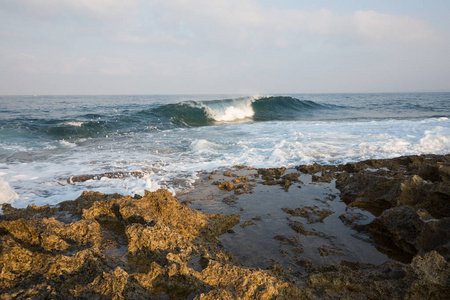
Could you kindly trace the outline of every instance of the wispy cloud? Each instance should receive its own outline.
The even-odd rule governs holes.
[[[286,47],[291,42],[305,34],[320,36],[355,38],[361,41],[409,43],[435,42],[442,38],[437,30],[423,20],[406,16],[389,14],[360,10],[348,15],[341,15],[326,9],[312,11],[263,7],[255,0],[172,0],[168,1],[158,0],[149,1],[139,0],[20,0],[6,0],[3,6],[20,13],[25,13],[30,16],[46,18],[50,16],[79,15],[104,21],[109,26],[109,30],[115,31],[112,35],[115,41],[139,45],[150,43],[166,43],[183,46],[195,35],[226,44],[238,43],[246,45],[254,43],[271,43],[276,46]],[[125,30],[119,26],[130,27]],[[291,36],[286,40],[285,35]]]
[[[354,33],[358,36],[368,40],[377,41],[402,42],[436,42],[439,38],[439,33],[429,24],[421,20],[405,16],[397,16],[378,13],[374,11],[356,11],[351,17],[351,23],[354,27]]]
[[[157,1],[161,10],[170,15],[171,20],[184,20],[188,25],[195,26],[199,30],[205,31],[216,37],[226,38],[230,36],[240,37],[261,34],[266,39],[272,40],[278,43],[276,37],[282,34],[306,34],[351,37],[369,41],[387,42],[423,42],[436,41],[439,33],[429,24],[424,21],[410,17],[378,13],[374,11],[357,11],[350,15],[340,15],[325,9],[313,12],[294,9],[281,9],[263,8],[256,2],[252,0],[229,1],[211,0],[174,0],[172,1]]]

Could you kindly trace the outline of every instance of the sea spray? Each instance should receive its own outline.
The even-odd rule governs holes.
[[[237,165],[246,165],[252,167],[279,167],[313,163],[338,164],[374,158],[391,158],[397,156],[427,153],[446,154],[450,152],[450,93],[431,93],[427,94],[346,94],[239,96],[178,95],[128,96],[47,96],[37,99],[24,96],[0,96],[0,165],[1,175],[9,188],[1,191],[14,191],[8,197],[17,207],[25,207],[30,204],[53,204],[76,198],[85,190],[134,195],[159,188],[169,188],[174,195],[190,189],[199,172]],[[67,182],[73,176],[93,175],[111,172],[130,173],[140,171],[143,176],[126,176],[122,178],[100,178],[79,182]]]
[[[0,204],[5,203],[13,203],[14,201],[15,200],[19,198],[19,195],[12,189],[7,181],[5,181],[1,176],[0,178]]]

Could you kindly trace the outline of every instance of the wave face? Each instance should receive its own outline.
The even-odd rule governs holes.
[[[305,115],[320,109],[326,109],[326,106],[310,101],[301,100],[287,96],[271,96],[267,97],[251,97],[197,102],[195,101],[188,101],[175,104],[164,105],[155,109],[154,112],[158,113],[167,118],[178,125],[191,126],[202,126],[213,125],[223,123],[230,123],[246,121],[262,121],[285,120],[298,119]]]

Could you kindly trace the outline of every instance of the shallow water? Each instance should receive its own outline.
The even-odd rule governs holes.
[[[195,184],[196,189],[188,194],[178,196],[180,201],[190,201],[188,207],[210,213],[240,214],[241,218],[240,223],[233,227],[231,231],[221,236],[220,240],[227,250],[232,252],[235,257],[246,266],[265,269],[277,263],[296,271],[303,271],[306,265],[318,266],[333,263],[338,263],[343,260],[356,262],[380,264],[389,260],[388,256],[380,252],[362,235],[344,225],[339,217],[346,212],[346,204],[341,201],[334,182],[328,183],[312,182],[311,175],[302,174],[299,178],[303,183],[295,183],[287,189],[279,185],[263,185],[261,179],[248,184],[256,184],[252,193],[248,194],[235,195],[234,201],[221,201],[233,195],[233,192],[220,190],[217,185],[211,184],[215,181],[228,181],[231,177],[223,176],[219,173],[208,180],[209,174],[204,174],[200,180]],[[328,209],[333,213],[320,221],[308,223],[308,218],[290,215],[282,209],[309,208],[315,207],[319,210]],[[359,224],[367,224],[374,218],[370,213],[352,207],[352,213],[360,214]],[[288,224],[293,221],[301,222],[308,235],[297,232]],[[232,170],[237,176],[256,174],[256,170]],[[288,169],[287,173],[297,171]]]

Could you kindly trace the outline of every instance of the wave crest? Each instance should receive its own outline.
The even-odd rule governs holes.
[[[306,113],[319,109],[327,108],[325,106],[311,101],[301,100],[287,96],[269,96],[265,97],[247,97],[232,99],[215,100],[198,102],[194,101],[190,101],[166,105],[156,108],[154,111],[168,118],[173,122],[179,125],[192,126],[200,126],[215,125],[219,123],[250,121],[260,121],[283,120],[297,119]]]

